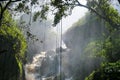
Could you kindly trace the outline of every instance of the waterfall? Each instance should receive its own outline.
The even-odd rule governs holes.
[[[59,77],[60,75],[59,68],[63,66],[59,65],[60,60],[59,57],[58,52],[56,55],[55,51],[50,50],[52,51],[42,52],[41,52],[35,55],[33,58],[32,62],[25,65],[25,68],[26,80],[56,80],[55,77]],[[64,54],[66,50],[67,52],[67,50],[62,48],[58,48],[58,49],[62,49],[62,50]],[[73,79],[67,78],[64,80],[71,80]],[[61,56],[63,55],[62,53]]]
[[[50,50],[52,51],[42,52],[41,52],[35,55],[33,58],[32,62],[25,65],[25,68],[26,80],[54,80],[54,79],[58,72],[58,62],[57,58],[58,60],[58,55],[55,54],[55,51]]]
[[[32,63],[29,63],[25,65],[25,68],[26,80],[41,80],[40,77],[40,75],[36,69],[39,68],[40,68],[42,60],[46,57],[46,54],[45,56],[46,52],[40,52],[40,53],[35,55],[33,58],[33,59]]]

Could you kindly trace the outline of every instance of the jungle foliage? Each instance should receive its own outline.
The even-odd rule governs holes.
[[[70,14],[74,7],[78,6],[87,8],[90,11],[96,15],[100,18],[104,20],[107,28],[108,32],[109,33],[105,34],[105,39],[101,42],[102,41],[94,42],[90,43],[90,46],[98,46],[93,51],[94,56],[104,57],[106,63],[102,63],[104,64],[100,66],[100,68],[94,71],[90,74],[86,80],[96,80],[96,76],[98,80],[114,80],[112,79],[119,80],[120,78],[118,74],[119,74],[119,69],[120,63],[119,65],[120,55],[120,49],[119,51],[120,45],[120,16],[118,12],[111,6],[110,1],[111,0],[87,0],[87,5],[84,5],[79,2],[79,0],[52,0],[45,2],[41,0],[42,1],[36,0],[21,0],[12,1],[14,0],[9,0],[5,2],[0,2],[0,38],[0,46],[2,46],[0,50],[1,51],[0,56],[0,61],[1,61],[0,65],[4,65],[2,66],[0,66],[0,76],[1,80],[17,80],[20,76],[22,73],[22,64],[24,61],[24,54],[26,47],[26,43],[25,39],[21,33],[21,32],[17,27],[13,20],[10,16],[11,16],[6,10],[6,9],[10,9],[8,10],[12,12],[10,13],[16,14],[16,12],[19,12],[20,14],[25,13],[29,14],[32,12],[32,8],[35,8],[37,5],[37,8],[41,8],[37,11],[36,11],[33,20],[34,18],[34,22],[39,16],[43,19],[47,19],[47,16],[46,16],[49,11],[52,11],[55,16],[54,17],[54,26],[56,26],[58,22],[59,23],[63,16],[64,17],[65,17]],[[15,70],[13,72],[12,69],[8,66],[13,66],[11,67]],[[99,49],[99,45],[101,46],[102,44],[102,49]],[[99,50],[99,52],[95,52]],[[13,65],[10,64],[13,63]],[[17,2],[19,3],[14,3]],[[107,73],[106,71],[107,68]],[[51,7],[52,5],[52,9]]]
[[[17,26],[15,22],[12,18],[9,12],[7,11],[5,11],[3,23],[0,28],[0,51],[3,51],[4,49],[4,52],[0,52],[0,80],[20,80],[24,78],[22,78],[23,74],[23,64],[25,61],[25,56],[26,46],[27,48],[26,44],[26,41],[23,35],[20,30]]]
[[[103,57],[105,60],[100,67],[101,68],[99,68],[91,73],[85,80],[119,80],[120,78],[119,76],[120,72],[119,73],[120,67],[120,63],[119,65],[120,57],[120,49],[119,51],[120,45],[120,32],[119,27],[120,21],[119,17],[120,19],[119,13],[110,5],[111,4],[106,1],[108,0],[97,0],[100,2],[105,4],[101,5],[98,5],[100,6],[90,4],[89,5],[96,9],[99,13],[104,14],[104,17],[103,17],[106,22],[106,25],[108,32],[107,34],[104,34],[105,39],[101,41],[100,40],[98,41],[94,41],[89,44],[89,47],[94,47],[90,50],[94,51],[92,52],[94,56],[99,57]]]
[[[107,63],[101,64],[101,68],[98,69],[92,72],[85,80],[120,80],[120,62],[118,61],[114,63]]]
[[[109,24],[114,25],[116,25],[113,27],[118,29],[120,24],[119,21],[120,23],[120,17],[118,13],[116,13],[116,11],[110,4],[110,0],[87,0],[87,5],[83,5],[79,0],[47,0],[49,1],[42,0],[38,1],[40,0],[13,0],[15,1],[11,0],[7,0],[9,1],[0,2],[1,13],[0,14],[0,20],[4,17],[1,15],[3,15],[5,10],[8,9],[13,13],[11,14],[18,15],[15,13],[20,13],[20,14],[24,13],[31,14],[33,11],[33,9],[36,9],[33,20],[34,22],[37,18],[46,19],[47,19],[47,15],[50,11],[51,12],[54,14],[54,26],[56,26],[62,18],[63,17],[65,17],[71,14],[72,14],[72,10],[77,6],[86,8],[97,15],[101,18],[108,22]]]
[[[89,59],[101,58],[103,59],[102,64],[101,66],[100,66],[91,73],[86,79],[87,80],[111,80],[116,79],[114,80],[119,80],[119,73],[120,68],[117,68],[120,64],[118,64],[120,60],[120,49],[119,51],[120,45],[120,28],[119,23],[120,25],[119,12],[107,1],[109,0],[90,0],[87,5],[93,9],[89,11],[93,12],[91,13],[96,13],[94,14],[90,14],[94,16],[91,17],[90,16],[86,18],[88,19],[87,20],[84,18],[80,19],[80,21],[76,23],[74,27],[72,28],[77,30],[76,31],[74,34],[78,35],[79,33],[79,36],[81,32],[81,34],[83,33],[79,30],[83,28],[78,28],[79,27],[77,26],[85,27],[85,24],[87,27],[87,24],[90,26],[85,29],[90,29],[92,28],[91,24],[93,24],[95,21],[97,25],[92,25],[97,27],[98,28],[95,28],[93,32],[96,32],[94,36],[95,37],[97,35],[97,37],[96,39],[92,39],[89,43],[85,43],[88,45],[86,47],[83,55],[88,55],[88,57],[86,57],[86,60]],[[76,80],[80,80],[83,76],[87,76],[86,75],[88,71],[86,69],[82,68],[80,68],[84,65],[80,65],[76,67],[78,69],[73,73],[76,73],[74,79]],[[107,70],[111,71],[110,75],[106,73],[102,73],[106,68],[110,67],[112,67]],[[101,35],[98,35],[98,34],[101,29],[98,27],[103,27],[104,31]],[[119,72],[116,73],[114,73],[114,70],[112,71],[113,68]],[[98,72],[101,74],[98,74],[97,78],[94,78]],[[71,39],[71,42],[75,44],[74,40],[72,41]],[[87,38],[90,36],[88,33]],[[76,39],[75,36],[73,36],[74,38],[72,39]],[[86,74],[85,75],[81,76],[82,74]],[[115,74],[115,77],[111,77],[114,76]],[[93,10],[94,8],[95,12]],[[82,21],[83,23],[83,24],[81,23]],[[74,28],[76,26],[77,28]],[[99,21],[101,22],[97,22],[98,21]],[[105,67],[102,66],[104,65]],[[98,4],[99,2],[99,6]],[[90,17],[90,20],[89,19],[89,18]],[[97,30],[99,29],[99,31]],[[102,79],[101,77],[102,75]],[[106,77],[107,75],[107,79]],[[82,80],[84,80],[83,78]],[[68,32],[69,34],[69,31]],[[84,34],[85,36],[85,33]],[[85,41],[85,38],[84,39]],[[80,44],[80,41],[79,42]],[[80,72],[81,71],[83,72]]]

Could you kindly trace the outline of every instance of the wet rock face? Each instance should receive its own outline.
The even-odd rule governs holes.
[[[86,75],[87,77],[87,73],[88,74],[93,70],[98,67],[101,61],[101,59],[99,58],[90,58],[86,57],[89,55],[85,55],[84,52],[85,49],[89,43],[96,40],[101,40],[105,38],[102,37],[104,32],[106,32],[107,33],[104,27],[105,26],[101,20],[97,20],[96,21],[95,16],[87,15],[84,24],[79,24],[79,22],[74,26],[69,29],[68,30],[63,36],[63,40],[67,47],[67,48],[71,49],[66,53],[68,53],[67,57],[68,61],[65,67],[69,69],[70,69],[69,75],[70,74],[74,76],[79,76],[77,75],[81,76],[80,80],[83,80]],[[84,74],[83,72],[85,72],[85,76]],[[84,75],[79,75],[82,74]]]
[[[58,59],[56,54],[55,56],[55,53],[48,52],[47,55],[42,61],[40,69],[41,75],[44,76],[48,77],[56,75],[58,71]]]
[[[31,79],[36,80],[38,79],[38,80],[42,78],[43,77],[47,78],[46,77],[56,76],[56,75],[58,72],[58,58],[56,57],[58,57],[55,53],[54,51],[50,51],[46,52],[42,52],[33,57],[33,59],[32,63],[27,64],[25,68],[26,68],[26,76],[27,80],[29,80],[29,77],[30,79],[32,75],[34,77]]]

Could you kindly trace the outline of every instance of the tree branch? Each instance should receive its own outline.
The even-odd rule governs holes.
[[[5,52],[7,52],[7,50],[0,50],[0,55],[4,53]]]
[[[118,1],[120,5],[120,0],[118,0]]]
[[[87,6],[82,4],[77,0],[76,0],[77,4],[70,3],[72,4],[68,3],[65,3],[65,5],[71,5],[76,6],[83,7],[88,9],[100,17],[104,19],[107,19],[105,17],[100,14],[95,10],[90,7]]]
[[[13,2],[17,2],[22,0],[13,0],[15,1],[10,1]]]
[[[0,5],[1,9],[0,14],[0,26],[1,26],[3,15],[5,11],[11,3],[17,2],[22,0],[13,0],[15,1],[9,0],[6,4],[4,8],[3,9],[1,2]],[[3,0],[6,1],[8,0]]]
[[[105,21],[108,22],[111,26],[114,26],[114,28],[116,28],[116,29],[120,29],[119,27],[120,27],[119,24],[114,24],[114,22],[110,19],[105,17],[106,17],[100,14],[98,12],[90,7],[89,7],[80,3],[78,0],[76,0],[77,2],[76,6],[80,6],[80,7],[83,7],[88,9],[100,17],[100,18],[104,19]],[[119,26],[119,27],[118,27]]]
[[[105,17],[100,14],[95,10],[90,7],[87,6],[82,4],[77,0],[76,0],[78,4],[76,5],[78,6],[86,8],[98,15],[100,17],[104,19],[107,19]]]
[[[9,0],[6,4],[4,8],[1,8],[0,17],[0,26],[1,26],[3,15],[5,11],[12,1],[13,0]],[[2,6],[2,5],[1,4],[1,6]]]
[[[2,4],[0,2],[0,10],[2,10]]]

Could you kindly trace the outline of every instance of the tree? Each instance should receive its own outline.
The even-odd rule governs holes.
[[[8,50],[1,50],[0,53],[1,54],[7,51]]]
[[[118,0],[118,1],[120,5],[120,0]]]
[[[88,77],[87,76],[85,80],[120,80],[120,76],[119,78],[120,74],[120,71],[119,73],[120,67],[120,62],[119,61],[115,63],[106,63],[102,64],[100,68],[95,71],[93,71]]]
[[[13,15],[16,15],[16,13],[21,13],[19,14],[25,13],[29,14],[32,13],[32,9],[34,6],[34,9],[37,5],[37,8],[41,8],[42,6],[43,9],[47,9],[44,7],[44,4],[39,5],[41,4],[39,3],[43,0],[40,1],[38,0],[1,0],[0,3],[0,20],[1,22],[0,23],[2,24],[2,21],[4,17],[3,16],[4,12],[7,10],[9,10],[12,14],[11,15],[15,14]],[[41,11],[41,15],[42,15],[44,16],[40,16],[45,19],[44,15],[43,15],[45,11],[43,11],[39,10],[38,10],[36,14],[35,15],[35,16],[40,14],[40,11]]]
[[[33,20],[34,19],[35,20],[40,17],[40,18],[45,19],[47,18],[46,13],[47,15],[49,11],[53,11],[51,12],[55,15],[54,18],[54,25],[55,25],[63,18],[61,17],[65,17],[71,13],[68,12],[71,12],[76,6],[83,7],[88,9],[92,12],[99,16],[99,17],[103,19],[111,25],[113,25],[117,26],[113,28],[118,29],[119,29],[120,21],[120,15],[119,17],[118,13],[113,12],[110,10],[114,7],[111,7],[109,2],[111,1],[109,0],[87,0],[87,5],[83,5],[79,0],[52,0],[46,1],[42,0],[38,1],[40,0],[14,0],[15,1],[11,0],[7,0],[9,1],[1,2],[0,1],[1,13],[0,20],[2,19],[2,15],[3,15],[5,10],[8,9],[12,12],[15,13],[17,12],[30,14],[31,13],[33,8],[36,9],[34,16]],[[118,18],[114,20],[115,21],[111,20],[114,18]],[[14,7],[12,6],[13,4],[14,6]],[[16,2],[18,3],[15,3]]]
[[[120,17],[118,12],[112,7],[111,6],[109,0],[89,0],[87,1],[87,5],[85,5],[81,4],[79,0],[52,0],[45,2],[41,0],[42,1],[36,0],[22,0],[18,2],[19,1],[7,0],[9,1],[1,2],[0,3],[0,18],[1,24],[0,26],[4,24],[8,24],[9,21],[4,23],[4,18],[7,16],[3,16],[4,12],[8,9],[11,13],[15,13],[16,15],[16,12],[21,14],[24,13],[30,14],[32,13],[32,9],[36,7],[36,8],[40,8],[39,9],[35,11],[34,17],[33,19],[34,21],[38,18],[46,19],[46,14],[50,11],[52,11],[55,16],[54,17],[54,25],[55,27],[57,23],[59,23],[62,18],[62,17],[66,17],[67,16],[72,12],[73,8],[77,6],[82,7],[84,7],[88,9],[93,13],[97,15],[101,18],[105,20],[107,25],[109,26],[108,29],[109,29],[109,33],[110,33],[108,37],[109,37],[109,41],[110,43],[112,42],[111,39],[112,37],[111,36],[116,34],[117,31],[119,34],[120,24]],[[18,3],[15,3],[16,2]]]
[[[22,66],[25,61],[25,57],[26,45],[26,41],[20,30],[18,29],[17,24],[16,26],[14,19],[13,21],[8,11],[5,11],[5,14],[2,16],[6,16],[3,21],[4,22],[7,24],[2,24],[0,30],[0,47],[1,45],[0,49],[1,53],[0,51],[0,80],[23,80],[22,75],[24,74],[23,70],[24,71]],[[10,25],[7,25],[8,24]]]
[[[5,11],[5,9],[6,11],[8,7],[11,3],[19,1],[21,0],[15,0],[17,1],[13,0],[15,1],[11,0],[8,0],[10,1],[6,0],[0,0],[0,22],[1,20],[0,25],[1,26],[3,15]],[[3,1],[8,1],[7,3]],[[4,3],[6,4],[1,4]]]
[[[84,7],[88,9],[93,13],[97,15],[99,17],[103,19],[112,26],[114,26],[115,29],[119,29],[120,25],[119,27],[120,23],[120,17],[114,8],[110,6],[109,0],[89,0],[87,1],[87,5],[84,5],[79,2],[81,1],[75,0],[64,0],[66,1],[62,0],[52,0],[51,4],[53,4],[51,5],[58,9],[56,13],[55,14],[54,24],[57,24],[62,17],[68,15],[66,12],[67,11],[71,11],[74,7],[78,6],[80,7]],[[114,17],[114,21],[113,19]]]

